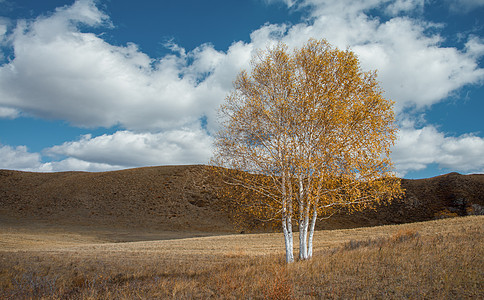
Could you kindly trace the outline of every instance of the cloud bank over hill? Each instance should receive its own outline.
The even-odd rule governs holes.
[[[172,53],[161,57],[149,57],[134,44],[114,45],[106,41],[101,34],[93,34],[94,30],[109,30],[113,25],[108,14],[99,9],[94,0],[78,0],[72,5],[56,9],[53,13],[30,20],[19,20],[15,26],[5,21],[0,22],[0,40],[3,46],[13,50],[13,56],[4,59],[0,69],[0,119],[27,116],[66,121],[74,126],[93,128],[118,126],[121,131],[96,137],[89,135],[48,148],[41,153],[31,153],[24,147],[0,146],[0,168],[44,171],[73,170],[108,170],[150,165],[207,163],[210,157],[212,136],[217,129],[216,110],[232,87],[232,81],[241,69],[250,67],[250,60],[255,51],[281,40],[291,47],[299,47],[310,38],[324,38],[339,48],[350,48],[356,52],[365,70],[378,69],[379,79],[387,97],[397,102],[395,108],[402,128],[393,155],[399,176],[432,164],[464,172],[484,172],[484,139],[475,132],[452,137],[429,123],[417,126],[414,120],[432,105],[438,103],[465,86],[484,83],[484,69],[477,64],[484,55],[484,40],[472,34],[465,36],[465,48],[443,47],[444,38],[438,33],[442,25],[426,22],[419,17],[424,8],[424,0],[372,0],[332,1],[326,0],[280,1],[292,9],[306,10],[310,13],[298,24],[267,24],[251,33],[249,42],[234,42],[227,50],[219,50],[209,43],[193,49],[184,49],[175,43],[165,43]],[[462,10],[483,4],[479,1],[461,1]],[[371,10],[382,10],[384,18],[370,15]],[[42,162],[42,156],[58,158],[51,162]],[[449,9],[458,10],[455,2]]]

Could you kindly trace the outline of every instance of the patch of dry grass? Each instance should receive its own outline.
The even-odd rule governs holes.
[[[334,299],[347,298],[380,299],[475,299],[484,298],[484,216],[476,216],[402,225],[347,230],[319,231],[316,236],[315,253],[313,260],[286,265],[283,260],[283,240],[279,234],[235,235],[146,242],[120,243],[109,243],[76,237],[77,244],[46,244],[41,248],[37,242],[31,250],[24,245],[15,249],[15,239],[6,240],[0,229],[0,299],[42,298],[57,299],[101,299],[194,298],[237,299],[244,298],[267,299]],[[17,239],[23,239],[19,232]]]

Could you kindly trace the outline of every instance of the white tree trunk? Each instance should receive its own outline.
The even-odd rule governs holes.
[[[305,216],[303,220],[300,222],[299,227],[299,259],[304,260],[308,259],[308,231],[309,217]]]
[[[286,257],[286,262],[289,263],[294,262],[293,246],[293,242],[292,223],[291,216],[283,216],[282,219],[282,224],[284,236],[285,245]]]
[[[305,212],[304,201],[304,183],[301,174],[298,179],[299,189],[299,218],[299,260],[306,260],[308,255],[307,248],[308,217]]]
[[[290,263],[294,262],[293,245],[292,219],[293,210],[292,203],[292,197],[287,195],[286,184],[286,175],[283,171],[282,178],[282,187],[281,185],[282,191],[283,200],[282,223],[285,243],[286,257],[286,263]]]
[[[317,213],[316,208],[313,212],[313,215],[311,219],[311,224],[309,229],[308,246],[308,258],[309,260],[312,256],[313,252],[313,239],[316,221],[317,219]]]
[[[307,253],[307,242],[306,244],[307,238],[306,233],[304,229],[304,221],[301,221],[300,219],[299,226],[299,259],[302,260],[306,259]]]

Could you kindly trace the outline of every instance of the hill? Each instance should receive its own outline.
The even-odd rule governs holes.
[[[110,228],[148,229],[161,231],[228,232],[240,231],[231,220],[229,203],[217,197],[216,190],[219,181],[209,172],[206,166],[169,166],[140,168],[117,171],[93,173],[84,172],[37,173],[6,170],[0,170],[0,223],[38,223],[68,226],[90,226]],[[424,221],[446,216],[474,214],[481,214],[484,207],[484,175],[461,175],[456,172],[428,179],[414,180],[401,179],[406,192],[405,198],[394,200],[390,205],[381,207],[376,211],[365,211],[349,215],[342,213],[318,224],[320,229],[336,229]],[[258,231],[269,230],[253,222],[256,226],[251,230]]]

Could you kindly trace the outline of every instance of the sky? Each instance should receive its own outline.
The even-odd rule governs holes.
[[[484,0],[206,0],[135,0],[52,0],[42,1],[20,0],[0,0],[0,169],[47,172],[66,171],[105,171],[147,166],[208,163],[212,153],[213,134],[218,130],[216,111],[232,88],[233,80],[241,70],[248,69],[253,54],[282,40],[291,49],[300,47],[310,39],[325,39],[340,49],[350,49],[356,53],[364,71],[376,70],[385,97],[394,101],[399,134],[391,155],[397,176],[408,178],[425,178],[452,172],[464,174],[484,172]]]

